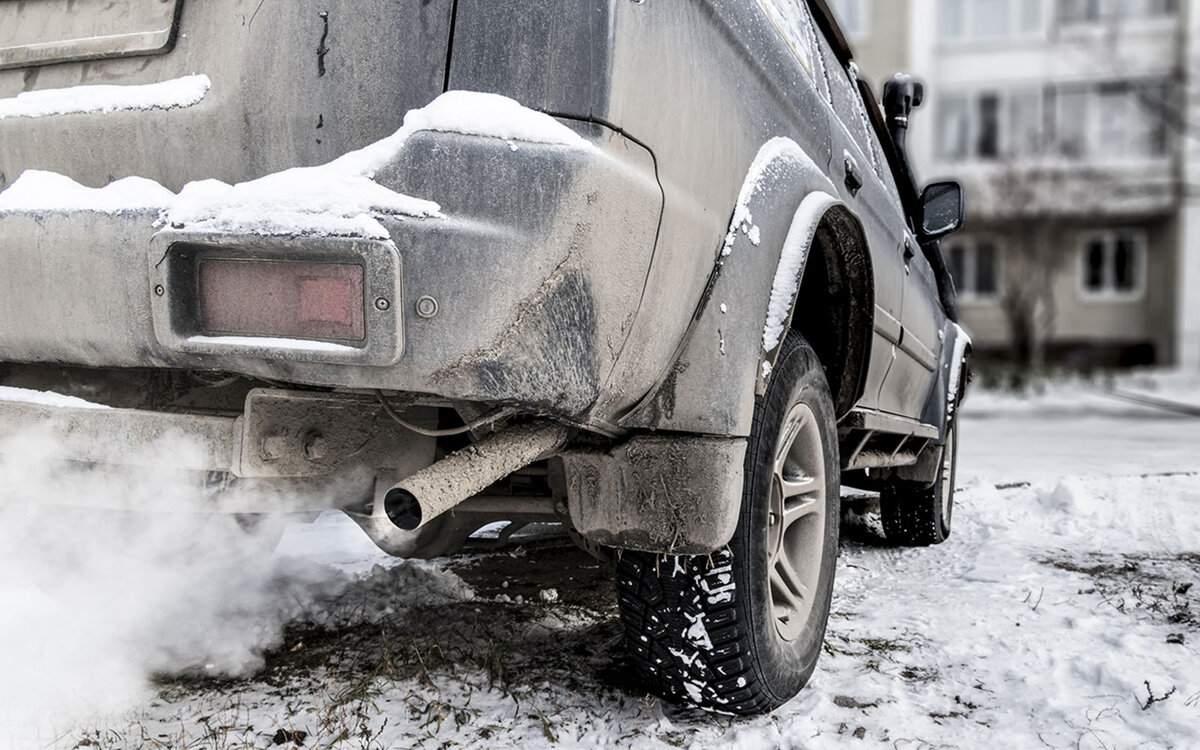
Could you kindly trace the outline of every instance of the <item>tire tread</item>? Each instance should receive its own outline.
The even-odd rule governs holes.
[[[782,656],[789,646],[761,640],[775,638],[774,625],[757,609],[765,606],[751,581],[764,581],[755,571],[758,533],[765,539],[766,507],[752,489],[752,469],[774,456],[777,429],[764,426],[782,424],[791,398],[805,398],[823,417],[827,470],[837,477],[837,445],[833,406],[819,358],[797,333],[790,333],[766,396],[758,400],[754,411],[746,462],[746,483],[738,529],[729,545],[709,556],[677,557],[637,551],[623,551],[618,559],[616,575],[621,618],[631,664],[646,688],[669,700],[727,714],[754,715],[767,712],[787,702],[807,681],[820,653],[836,555],[837,512],[827,514],[834,543],[828,566],[819,625],[801,649]],[[827,496],[836,504],[837,492]]]

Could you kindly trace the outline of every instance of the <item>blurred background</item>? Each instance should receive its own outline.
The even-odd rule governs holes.
[[[967,228],[941,244],[958,286],[961,320],[975,340],[976,369],[987,375],[1158,365],[1200,372],[1200,2],[1189,0],[829,0],[874,91],[897,70],[911,73],[926,82],[925,104],[914,115],[909,141],[920,181],[956,178],[967,188]]]

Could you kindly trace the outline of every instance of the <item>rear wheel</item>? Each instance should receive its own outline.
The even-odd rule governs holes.
[[[898,483],[884,487],[880,495],[880,513],[885,536],[889,543],[899,546],[928,546],[944,542],[950,536],[956,473],[957,451],[957,433],[955,422],[950,419],[941,451],[936,481],[929,487],[919,487]]]
[[[675,557],[625,551],[617,567],[619,603],[628,647],[639,674],[653,691],[667,698],[735,714],[761,714],[787,702],[808,682],[821,650],[831,597],[837,552],[839,512],[838,448],[832,399],[818,358],[802,337],[789,333],[767,390],[757,403],[745,463],[745,479],[738,530],[727,547],[707,557]]]

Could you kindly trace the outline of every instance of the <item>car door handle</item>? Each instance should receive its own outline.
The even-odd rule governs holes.
[[[846,186],[850,192],[855,197],[863,185],[863,179],[856,160],[848,152],[844,156],[844,181]]]
[[[915,254],[915,250],[911,241],[905,240],[903,247],[903,258],[904,268],[906,273],[910,273],[910,264]]]

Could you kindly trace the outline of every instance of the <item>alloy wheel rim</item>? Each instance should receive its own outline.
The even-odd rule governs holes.
[[[793,641],[801,635],[811,616],[814,607],[824,554],[824,538],[826,522],[826,479],[824,450],[816,416],[808,405],[797,402],[789,411],[784,421],[773,457],[768,524],[768,573],[771,617],[780,636],[785,641]]]

